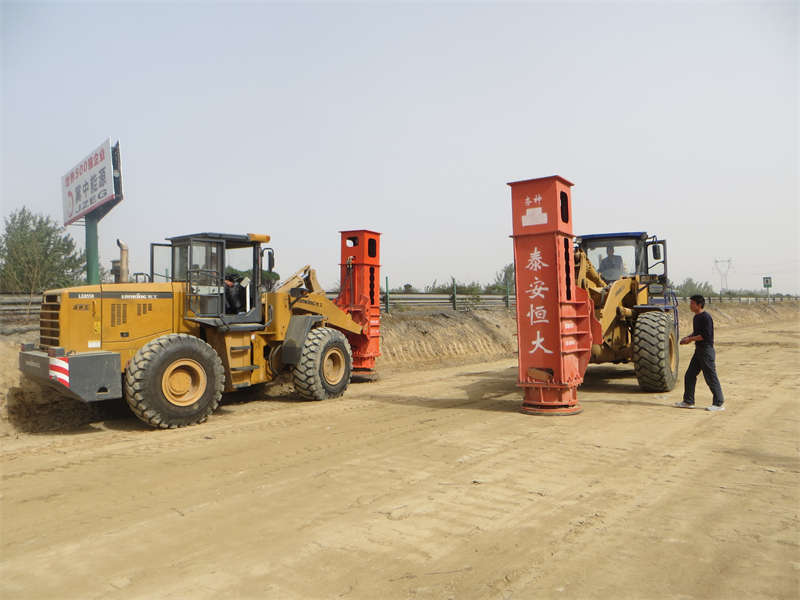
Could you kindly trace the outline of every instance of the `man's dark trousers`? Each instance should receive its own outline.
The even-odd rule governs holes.
[[[688,404],[694,404],[694,397],[697,375],[702,371],[704,378],[712,393],[713,399],[713,404],[720,406],[724,403],[724,399],[720,383],[716,372],[715,363],[715,351],[713,345],[703,344],[696,344],[695,351],[685,374],[684,383],[684,390],[683,401]]]

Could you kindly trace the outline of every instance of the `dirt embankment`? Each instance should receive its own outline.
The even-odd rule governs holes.
[[[445,362],[478,362],[512,355],[516,350],[516,324],[514,311],[479,311],[465,313],[443,312],[422,313],[418,312],[398,312],[383,316],[383,356],[379,359],[381,367],[394,369],[428,365],[435,366]],[[707,309],[712,315],[722,339],[730,339],[730,328],[740,325],[768,324],[782,320],[800,319],[800,303],[794,302],[771,304],[740,304],[728,303],[707,305]],[[681,336],[691,333],[693,315],[686,302],[679,306]]]
[[[379,360],[378,370],[393,371],[416,368],[426,368],[492,360],[512,356],[516,351],[516,323],[513,311],[477,311],[463,313],[448,311],[399,311],[382,315],[382,356]],[[24,432],[37,432],[68,429],[113,416],[126,410],[118,401],[86,405],[60,396],[21,377],[18,368],[19,343],[37,341],[35,331],[10,335],[0,339],[0,436]],[[787,302],[774,304],[714,304],[707,306],[714,318],[718,332],[718,343],[735,343],[734,329],[738,325],[756,325],[800,318],[800,302]],[[685,303],[679,307],[682,335],[690,334],[692,314]]]

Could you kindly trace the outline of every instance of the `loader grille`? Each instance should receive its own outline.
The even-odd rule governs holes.
[[[60,309],[60,295],[45,295],[40,310],[40,346],[59,346],[60,332],[60,323],[59,319]]]
[[[111,304],[111,326],[116,327],[127,323],[127,304]]]

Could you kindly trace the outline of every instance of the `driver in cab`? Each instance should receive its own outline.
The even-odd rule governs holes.
[[[235,274],[227,274],[224,279],[225,291],[225,310],[226,314],[237,314],[244,311],[244,289],[239,282]]]
[[[614,246],[609,244],[606,248],[607,255],[600,261],[599,268],[600,275],[607,281],[613,281],[622,277],[623,273],[623,261],[622,257],[615,254]]]

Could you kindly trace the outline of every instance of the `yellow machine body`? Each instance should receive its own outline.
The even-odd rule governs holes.
[[[576,285],[588,292],[592,307],[590,322],[592,337],[590,363],[618,363],[633,362],[640,386],[649,391],[668,391],[674,387],[677,378],[678,360],[678,329],[677,298],[668,285],[666,251],[666,242],[644,232],[628,232],[615,234],[597,234],[577,238],[574,257]]]
[[[138,417],[157,427],[173,427],[202,422],[218,406],[219,394],[274,380],[281,372],[291,372],[298,394],[315,401],[340,395],[348,385],[353,362],[349,339],[358,342],[366,327],[352,318],[348,306],[341,307],[328,299],[312,268],[306,265],[278,286],[274,286],[272,248],[260,248],[270,236],[203,233],[171,238],[172,244],[153,244],[168,247],[171,261],[166,282],[152,282],[157,276],[152,253],[150,281],[94,285],[45,291],[41,308],[39,344],[25,344],[20,355],[20,369],[30,377],[84,402],[125,397]],[[226,251],[242,251],[253,259],[251,268],[238,278],[227,269]],[[261,266],[264,255],[269,258],[266,270]]]
[[[41,344],[43,348],[60,347],[66,356],[84,352],[109,351],[119,354],[122,371],[140,348],[153,339],[172,333],[184,333],[204,339],[217,351],[226,369],[226,392],[235,389],[237,384],[256,384],[270,381],[277,375],[269,368],[269,352],[285,340],[290,321],[293,315],[313,314],[321,316],[320,324],[359,334],[363,329],[349,315],[327,298],[322,290],[317,289],[292,302],[288,290],[262,293],[261,300],[265,314],[271,313],[274,318],[260,331],[225,331],[183,318],[187,284],[183,282],[170,283],[141,283],[105,284],[45,291],[41,317]],[[248,371],[232,371],[231,367],[242,367],[255,364],[256,369]],[[248,346],[248,351],[234,349]]]

